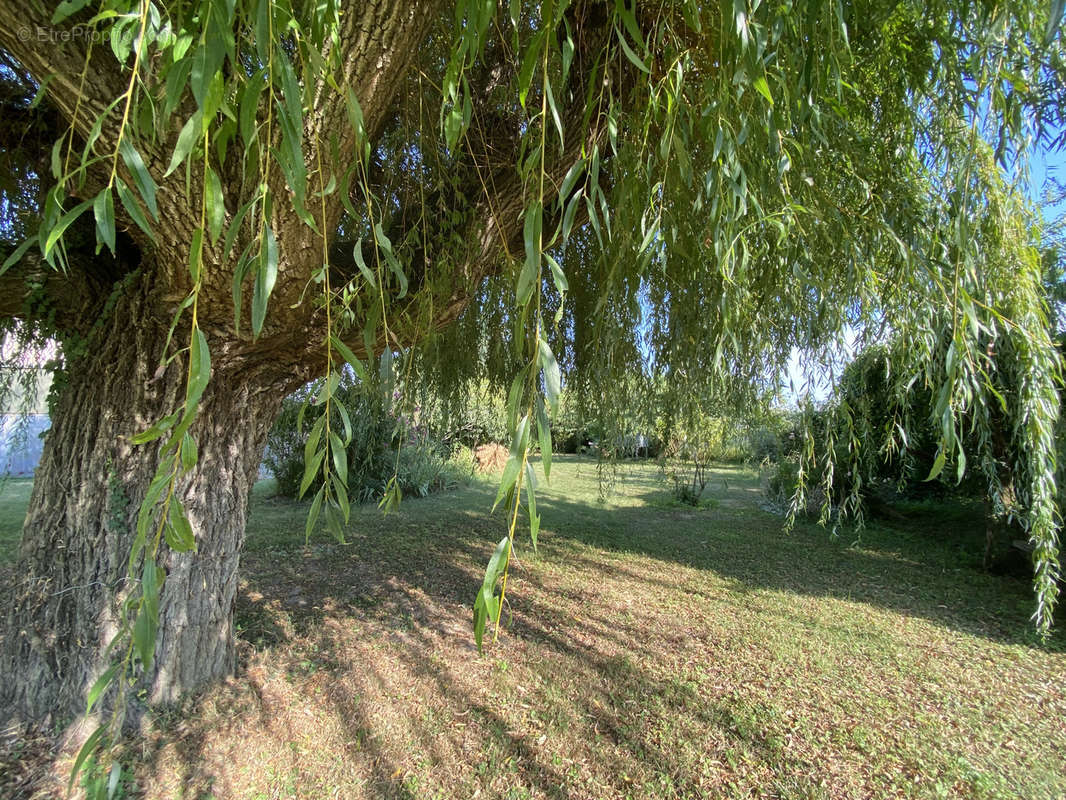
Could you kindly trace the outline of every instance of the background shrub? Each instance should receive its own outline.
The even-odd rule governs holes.
[[[364,387],[353,382],[337,388],[337,397],[347,409],[353,437],[347,447],[349,495],[353,501],[366,502],[381,498],[389,480],[395,475],[401,492],[406,496],[422,497],[453,485],[468,476],[461,458],[456,462],[450,458],[455,450],[462,454],[461,446],[435,434],[417,420],[417,414],[401,414],[393,407],[397,397],[386,397],[374,387]],[[304,450],[309,426],[299,429],[300,410],[309,396],[306,388],[285,399],[280,414],[268,436],[263,464],[276,476],[278,495],[294,498],[298,495],[304,471]],[[321,484],[321,478],[317,476],[308,489],[308,494],[313,494]],[[339,419],[335,423],[339,430],[343,424]]]

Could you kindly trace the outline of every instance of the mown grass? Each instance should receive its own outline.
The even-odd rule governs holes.
[[[372,505],[355,510],[344,546],[318,532],[303,546],[304,506],[271,498],[267,483],[254,491],[237,617],[241,662],[234,680],[156,718],[147,739],[136,749],[137,783],[149,797],[246,798],[426,798],[895,797],[1056,798],[1066,793],[1066,642],[1061,631],[1042,645],[1027,630],[1032,598],[1027,581],[980,572],[980,530],[966,508],[909,508],[910,522],[834,537],[811,525],[783,535],[779,518],[761,510],[757,476],[740,468],[718,469],[707,506],[695,509],[675,504],[653,466],[626,464],[615,473],[605,498],[594,461],[557,457],[550,487],[543,487],[540,553],[523,543],[508,589],[508,608],[500,638],[479,657],[472,643],[470,601],[504,521],[489,514],[494,487],[486,481],[404,505],[385,519]]]
[[[15,556],[21,533],[22,524],[32,485],[32,478],[0,478],[0,567],[11,562]]]

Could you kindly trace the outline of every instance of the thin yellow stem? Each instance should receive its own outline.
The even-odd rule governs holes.
[[[515,497],[508,534],[508,545],[505,553],[503,578],[502,578],[500,599],[496,617],[493,639],[493,643],[497,642],[500,630],[502,614],[504,605],[515,532],[520,505],[520,496],[521,486],[527,460],[524,453],[521,468],[516,482],[514,496]]]
[[[141,5],[140,28],[130,81],[124,96],[124,107],[117,140],[112,159],[112,165],[108,185],[109,190],[113,187],[117,172],[117,166],[122,142],[124,138],[135,87],[138,76],[144,44],[144,36],[147,26],[149,4],[148,0],[143,0]]]
[[[71,123],[67,133],[67,148],[64,161],[64,176],[69,174],[75,131],[75,126],[81,107],[88,70],[95,42],[95,36],[90,36],[82,71],[79,80],[79,85],[73,113],[71,119]],[[91,29],[94,34],[97,30],[94,23]]]

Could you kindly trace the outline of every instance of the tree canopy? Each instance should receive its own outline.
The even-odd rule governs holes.
[[[933,472],[980,470],[993,485],[1004,475],[991,444],[968,462],[962,440],[1009,430],[1012,478],[1034,549],[1037,626],[1049,628],[1059,579],[1054,436],[1061,365],[1047,325],[1036,225],[1019,188],[1032,147],[1061,146],[1066,82],[1060,3],[736,0],[732,3],[558,1],[302,3],[285,0],[66,0],[50,12],[32,0],[4,0],[0,17],[4,223],[12,244],[0,278],[0,315],[64,342],[65,369],[73,375],[100,352],[107,320],[157,320],[157,331],[138,343],[167,391],[134,414],[150,471],[127,482],[134,520],[129,570],[136,587],[115,624],[147,673],[153,668],[160,604],[178,574],[170,558],[211,540],[188,492],[217,453],[210,433],[236,419],[219,417],[219,392],[282,393],[315,378],[305,484],[316,483],[308,527],[321,518],[340,536],[348,511],[345,448],[350,419],[335,392],[343,369],[365,378],[411,369],[452,394],[485,376],[506,388],[513,443],[497,500],[508,509],[508,531],[492,557],[475,605],[477,641],[501,610],[515,530],[524,507],[535,546],[539,522],[531,447],[541,441],[544,477],[550,473],[550,419],[563,382],[606,418],[619,405],[640,402],[639,375],[660,381],[678,407],[697,398],[743,398],[774,384],[795,348],[823,362],[849,337],[868,344],[892,332],[896,392],[921,384],[933,394],[938,452]],[[912,422],[902,413],[880,441],[864,441],[853,428],[847,451],[905,446]]]

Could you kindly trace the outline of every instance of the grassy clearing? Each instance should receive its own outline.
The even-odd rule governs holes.
[[[304,506],[273,499],[263,483],[254,494],[237,620],[241,656],[236,679],[155,720],[148,742],[135,752],[139,784],[147,796],[165,798],[557,798],[764,797],[797,798],[903,797],[1054,798],[1066,794],[1066,638],[1061,630],[1042,648],[1025,631],[1032,598],[1026,581],[980,573],[980,530],[965,511],[927,511],[904,527],[876,527],[856,542],[809,526],[785,537],[779,519],[760,510],[757,478],[743,469],[718,469],[707,508],[677,506],[653,466],[627,465],[616,473],[611,494],[602,502],[594,462],[559,458],[540,504],[544,518],[539,555],[523,546],[508,592],[510,603],[500,640],[479,657],[472,646],[470,600],[504,522],[488,515],[494,488],[486,482],[409,503],[384,520],[373,506],[354,509],[348,546],[319,535],[303,546]]]
[[[0,569],[14,560],[21,532],[22,523],[32,487],[32,478],[12,478],[0,479]]]

